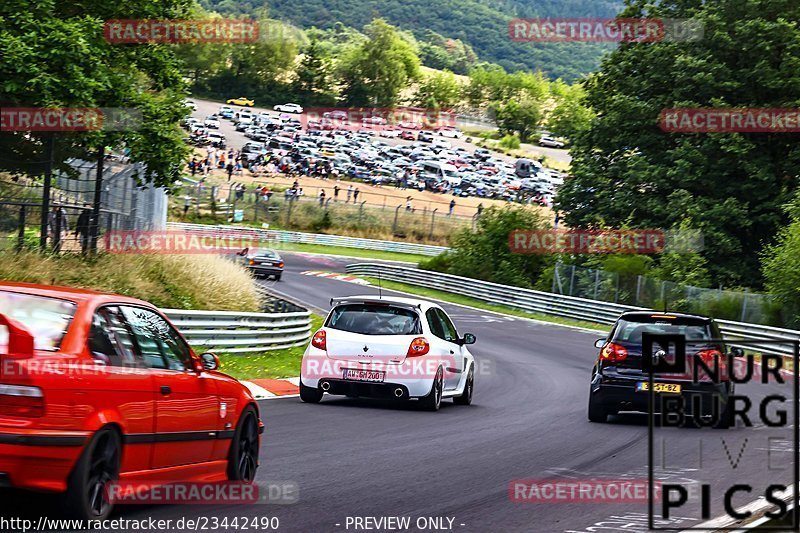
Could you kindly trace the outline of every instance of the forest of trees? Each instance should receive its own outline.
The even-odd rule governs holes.
[[[596,69],[603,54],[613,48],[607,45],[563,44],[537,44],[513,42],[508,37],[508,21],[518,17],[602,17],[613,18],[623,5],[621,0],[601,0],[589,2],[581,0],[502,0],[490,3],[477,0],[439,0],[435,2],[424,0],[340,0],[333,2],[326,0],[267,0],[270,17],[305,28],[314,27],[328,29],[343,21],[353,28],[363,28],[375,18],[382,18],[401,30],[410,32],[424,44],[422,58],[426,66],[439,69],[446,68],[460,74],[467,74],[462,56],[474,54],[481,60],[497,64],[509,71],[542,71],[552,79],[561,78],[571,82]],[[201,0],[201,6],[225,15],[252,15],[262,6],[258,1],[220,0]],[[447,59],[453,54],[460,59]]]

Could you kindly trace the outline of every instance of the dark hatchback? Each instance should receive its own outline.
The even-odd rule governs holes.
[[[280,281],[284,268],[284,261],[276,251],[267,249],[247,250],[240,254],[244,259],[245,266],[256,276],[273,277],[276,281]]]
[[[680,373],[653,373],[653,387],[660,398],[655,403],[655,412],[659,412],[661,403],[681,401],[685,413],[705,419],[713,416],[713,426],[721,428],[729,427],[732,419],[729,397],[733,392],[733,384],[727,374],[728,353],[724,344],[720,343],[721,333],[717,324],[710,318],[675,313],[627,312],[619,317],[607,338],[599,339],[594,345],[601,350],[592,371],[588,411],[588,419],[593,422],[606,422],[608,417],[623,411],[648,412],[649,373],[643,370],[643,334],[681,335],[686,341],[686,369]],[[675,345],[661,346],[656,342],[652,349],[653,359],[663,358],[667,362],[675,363]],[[735,356],[742,356],[742,350],[733,347],[730,353]],[[717,374],[706,372],[705,368],[716,370]]]

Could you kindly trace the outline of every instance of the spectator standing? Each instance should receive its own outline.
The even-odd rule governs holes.
[[[480,217],[482,213],[484,208],[482,203],[479,203],[478,207],[477,205],[476,217],[478,218]]]
[[[351,199],[353,191],[353,187],[352,185],[348,185],[347,192],[347,198],[346,203],[349,203]]]
[[[324,207],[325,200],[326,196],[325,191],[324,189],[321,189],[319,195],[319,201],[320,207]]]
[[[451,201],[449,205],[449,209],[448,216],[452,216],[456,203],[454,199],[451,199]]]
[[[66,214],[64,212],[61,206],[54,207],[48,216],[48,228],[54,251],[59,252],[63,241],[63,237],[68,231]]]
[[[228,182],[230,182],[233,174],[234,168],[233,164],[230,162],[227,163],[226,169],[228,177]]]
[[[192,201],[192,197],[188,196],[184,196],[184,208],[183,210],[184,218],[187,214],[189,209],[190,209]]]
[[[412,211],[412,197],[410,196],[409,195],[406,199],[406,211],[408,212]]]
[[[353,192],[354,199],[354,203],[357,203],[360,192],[358,188],[355,188]]]
[[[339,185],[337,183],[334,187],[334,202],[338,202],[338,197],[340,189]]]
[[[78,218],[74,234],[79,238],[82,253],[86,253],[89,246],[91,219],[91,211],[89,205],[85,204]]]

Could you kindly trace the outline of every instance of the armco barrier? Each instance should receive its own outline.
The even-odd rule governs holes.
[[[348,273],[385,279],[467,296],[490,304],[501,305],[533,313],[562,317],[608,325],[613,324],[622,312],[641,308],[532,290],[398,265],[371,263],[355,263],[346,267]],[[735,340],[748,339],[783,340],[794,342],[800,339],[800,331],[722,320],[718,320],[723,335],[735,345]],[[758,345],[749,344],[746,348],[789,356],[793,355],[793,345],[772,344]]]
[[[224,232],[228,235],[235,231],[254,233],[267,245],[278,243],[314,244],[383,251],[421,255],[434,256],[446,251],[447,247],[400,242],[320,234],[278,230],[273,230],[227,225],[211,225],[180,223],[168,223],[167,229],[201,233],[205,235],[212,235],[219,232]]]
[[[238,312],[165,309],[164,312],[192,346],[201,347],[226,353],[242,353],[267,351],[303,345],[307,342],[311,334],[310,311],[282,313],[246,313]]]

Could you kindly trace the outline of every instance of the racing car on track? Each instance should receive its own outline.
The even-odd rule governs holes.
[[[466,346],[476,341],[474,334],[459,335],[452,321],[441,307],[428,301],[394,297],[366,296],[351,296],[331,299],[332,308],[323,325],[314,335],[303,357],[299,388],[302,402],[318,403],[325,394],[405,400],[413,400],[426,410],[438,411],[442,398],[452,398],[456,404],[469,405],[472,401],[476,361]]]
[[[231,480],[252,484],[258,465],[260,435],[263,430],[257,404],[248,389],[236,380],[217,371],[219,360],[213,353],[195,354],[181,335],[157,308],[143,301],[116,295],[69,288],[5,282],[0,283],[0,487],[62,493],[66,511],[80,519],[103,520],[112,512],[113,504],[108,496],[111,484],[131,482],[159,485],[181,482],[213,482]]]

